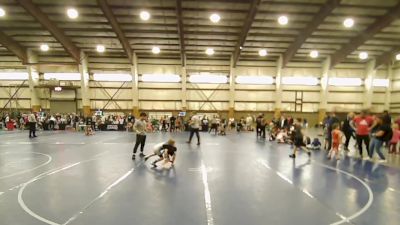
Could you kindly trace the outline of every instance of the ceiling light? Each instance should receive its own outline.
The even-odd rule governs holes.
[[[368,58],[368,53],[366,52],[363,52],[359,53],[359,58],[362,60],[364,60]]]
[[[396,60],[399,61],[400,61],[400,53],[396,55]]]
[[[69,8],[67,11],[67,14],[70,19],[76,19],[79,15],[78,11],[77,10],[73,8]]]
[[[259,50],[259,55],[262,56],[262,57],[267,55],[268,54],[266,49],[263,49]]]
[[[239,47],[241,51],[243,48],[242,46]]]
[[[280,16],[278,19],[278,23],[281,25],[287,25],[289,20],[287,16]]]
[[[49,50],[49,46],[46,44],[41,44],[40,46],[40,50],[45,52]]]
[[[140,14],[140,18],[145,21],[149,20],[151,16],[149,12],[145,11],[141,11]]]
[[[218,23],[220,20],[221,19],[219,15],[215,13],[210,16],[210,20],[214,23]]]
[[[2,8],[0,8],[0,17],[4,17],[6,13],[4,9]]]
[[[319,52],[315,50],[314,50],[310,52],[310,57],[313,58],[317,58],[319,56]]]
[[[152,53],[157,54],[161,53],[160,52],[160,48],[156,46],[155,45],[152,49]]]
[[[215,50],[211,48],[207,48],[205,52],[207,55],[212,55],[216,52],[213,51]]]
[[[105,51],[105,46],[103,45],[97,45],[96,48],[97,52],[102,53]]]
[[[354,20],[351,18],[346,18],[343,23],[343,24],[346,28],[350,28],[353,27],[354,23]]]

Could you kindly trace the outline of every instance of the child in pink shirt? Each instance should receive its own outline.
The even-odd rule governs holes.
[[[400,154],[398,153],[397,152],[397,145],[400,140],[400,134],[399,125],[395,123],[394,125],[393,123],[393,134],[392,138],[390,142],[389,154]]]

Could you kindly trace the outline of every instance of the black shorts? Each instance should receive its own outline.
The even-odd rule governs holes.
[[[295,138],[294,141],[294,145],[297,147],[307,146],[304,144],[302,137],[301,139],[299,138]]]

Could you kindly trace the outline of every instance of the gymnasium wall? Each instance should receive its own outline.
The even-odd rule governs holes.
[[[229,84],[202,84],[186,83],[187,92],[182,94],[182,83],[146,83],[139,81],[139,109],[147,111],[180,111],[182,107],[182,96],[187,97],[187,111],[220,112],[224,114],[228,112],[230,95]],[[105,111],[124,112],[131,112],[133,107],[132,100],[132,82],[100,82],[91,80],[89,84],[92,110],[100,109]],[[259,112],[273,112],[275,108],[275,85],[251,85],[235,84],[235,91],[234,96],[236,117],[244,116],[250,113],[255,114]],[[303,118],[309,117],[310,124],[319,110],[320,94],[321,90],[320,86],[304,86],[282,85],[282,111],[289,112]],[[43,79],[43,72],[79,72],[78,67],[73,65],[57,66],[43,66],[39,67],[41,79],[41,86],[36,88],[41,99],[41,105],[43,109],[50,109],[50,100],[56,96],[62,99],[64,94],[66,99],[76,101],[78,109],[82,109],[80,86],[80,81],[62,83],[69,87],[59,93],[52,92]],[[363,108],[365,90],[364,86],[356,87],[343,87],[329,86],[328,103],[328,111],[335,110],[339,112],[356,111]],[[7,105],[6,109],[16,110],[14,109],[29,110],[31,106],[28,82],[18,81],[0,81],[0,107],[2,108],[19,87],[21,88],[14,97]],[[139,58],[138,65],[138,74],[175,74],[182,75],[180,60],[163,59]],[[240,61],[237,66],[232,72],[234,76],[270,76],[275,77],[277,72],[276,62],[268,61]],[[109,58],[89,58],[89,72],[92,79],[92,74],[101,72],[114,73],[131,73],[131,66],[128,60]],[[230,72],[230,62],[226,60],[198,60],[187,60],[186,71],[187,75],[205,72],[224,74],[228,76]],[[320,78],[322,73],[322,63],[311,62],[307,63],[291,62],[282,71],[282,77],[313,77]],[[364,79],[366,73],[365,64],[359,63],[355,64],[341,64],[330,71],[329,77],[358,77]],[[390,109],[395,112],[400,112],[400,67],[394,67]],[[386,96],[386,88],[374,88],[372,103],[372,110],[378,112],[383,110]],[[7,60],[0,62],[0,71],[26,71],[26,67],[11,57]],[[388,78],[388,68],[383,68],[376,71],[376,78]],[[302,103],[296,105],[296,100]]]

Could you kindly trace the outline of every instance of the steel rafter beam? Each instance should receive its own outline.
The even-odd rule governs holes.
[[[318,13],[314,15],[314,16],[310,22],[301,32],[297,37],[295,40],[289,47],[283,55],[283,67],[285,67],[291,60],[295,55],[297,52],[305,42],[320,25],[324,22],[325,18],[329,16],[335,8],[339,6],[341,1],[342,0],[329,0],[328,2],[321,7]]]
[[[392,62],[396,55],[400,53],[400,46],[396,46],[396,47],[389,51],[384,53],[380,56],[376,58],[376,61],[375,68],[377,68],[384,64],[390,64]]]
[[[129,62],[132,62],[133,55],[133,51],[129,42],[121,28],[116,18],[111,9],[107,3],[107,0],[97,0],[98,4],[100,7],[103,13],[109,22],[114,32],[117,36],[125,52],[129,59]]]
[[[23,64],[27,63],[28,59],[26,49],[22,46],[16,41],[4,33],[5,32],[0,31],[0,44],[4,47],[6,48],[19,58],[22,62]]]
[[[64,33],[61,29],[56,26],[54,22],[52,22],[46,14],[30,0],[15,0],[30,14],[46,29],[51,33],[54,37],[65,49],[74,59],[76,61],[80,64],[80,49],[77,47],[75,45]]]
[[[176,0],[176,4],[177,22],[177,26],[179,38],[180,48],[181,62],[182,66],[186,66],[185,44],[184,33],[184,29],[182,11],[182,0]]]
[[[236,67],[236,65],[240,55],[241,49],[240,49],[244,44],[249,31],[255,18],[257,11],[258,8],[261,3],[261,0],[253,0],[251,3],[250,9],[248,13],[244,24],[241,31],[240,36],[236,45],[233,57],[233,67]]]
[[[341,62],[350,54],[356,50],[368,40],[372,38],[383,29],[388,26],[400,16],[400,3],[399,3],[393,7],[384,15],[380,17],[373,23],[364,31],[357,36],[353,38],[345,45],[332,56],[331,67],[335,66]]]

